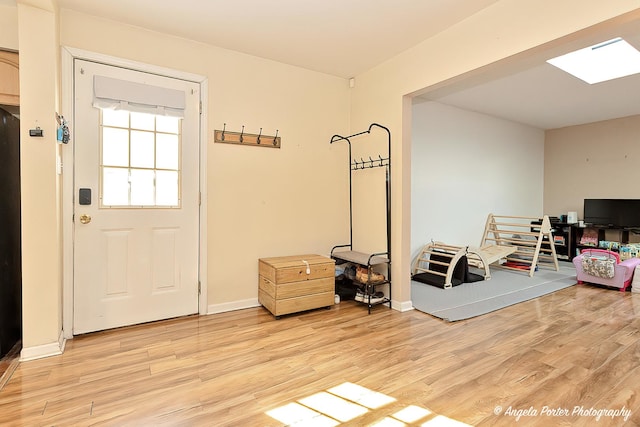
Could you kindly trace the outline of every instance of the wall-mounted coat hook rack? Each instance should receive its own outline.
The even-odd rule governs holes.
[[[224,143],[241,145],[266,147],[277,148],[281,148],[281,139],[278,135],[278,130],[276,130],[275,136],[265,135],[262,134],[262,127],[258,134],[244,133],[245,125],[242,126],[241,132],[234,132],[226,131],[226,123],[224,123],[222,130],[214,130],[214,143]],[[262,143],[265,138],[269,138],[273,142],[270,144],[264,144]]]
[[[355,158],[351,163],[351,170],[361,170],[367,168],[373,168],[384,167],[389,165],[389,158],[383,158],[379,154],[377,159],[373,159],[370,155],[369,160],[365,160],[361,157],[359,161]]]

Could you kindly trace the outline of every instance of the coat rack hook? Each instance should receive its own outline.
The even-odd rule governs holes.
[[[277,129],[273,140],[273,145],[276,146],[277,144],[277,140],[278,132],[279,132]]]
[[[221,135],[221,141],[224,141],[225,139],[226,123],[223,124],[223,129]]]
[[[260,144],[261,142],[261,137],[262,129],[261,127],[258,135],[257,138],[257,144]]]
[[[382,155],[379,155],[380,167],[384,166],[383,165],[383,160],[381,156]]]
[[[374,166],[374,161],[371,157],[370,155],[369,158],[369,168],[373,168]]]
[[[243,124],[241,132],[239,139],[240,143],[244,142],[243,141],[244,126],[245,127]]]

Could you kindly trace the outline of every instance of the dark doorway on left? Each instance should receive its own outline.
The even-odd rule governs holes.
[[[22,334],[22,285],[21,262],[21,203],[20,180],[20,120],[0,106],[0,257],[0,359],[12,350],[15,346],[20,345]]]

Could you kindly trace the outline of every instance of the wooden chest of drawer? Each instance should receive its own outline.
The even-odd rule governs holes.
[[[297,255],[291,256],[264,258],[259,259],[259,290],[258,297],[260,304],[266,308],[277,318],[281,315],[334,305],[335,285],[335,261],[327,257],[316,255]]]

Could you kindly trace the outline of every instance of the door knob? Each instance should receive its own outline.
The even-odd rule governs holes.
[[[81,214],[79,219],[82,224],[87,224],[91,222],[91,216],[87,214]]]

